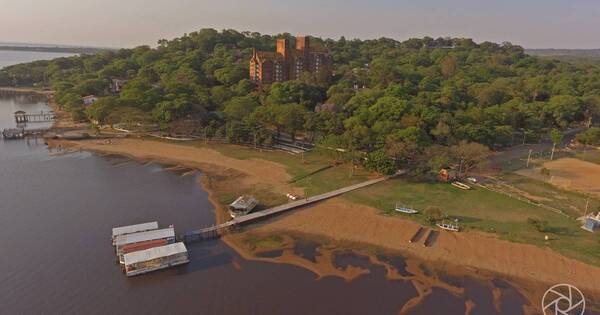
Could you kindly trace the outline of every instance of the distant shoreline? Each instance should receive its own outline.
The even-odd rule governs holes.
[[[51,90],[47,90],[39,89],[31,87],[0,87],[0,91],[8,92],[23,93],[30,93],[39,94],[47,96],[49,96],[53,95],[55,91]]]
[[[15,51],[36,52],[59,53],[86,54],[94,54],[103,52],[108,51],[113,51],[117,49],[104,48],[84,47],[55,47],[33,46],[24,46],[4,45],[0,45],[0,51]]]

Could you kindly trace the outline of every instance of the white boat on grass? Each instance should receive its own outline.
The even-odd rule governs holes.
[[[444,230],[455,232],[459,232],[460,230],[460,226],[453,224],[442,222],[443,223],[438,223],[435,225]]]
[[[415,214],[419,213],[419,211],[408,207],[403,206],[396,204],[395,209],[395,211],[407,214]]]
[[[451,185],[460,189],[466,190],[470,190],[471,188],[471,187],[461,182],[455,181],[456,182],[452,182]]]

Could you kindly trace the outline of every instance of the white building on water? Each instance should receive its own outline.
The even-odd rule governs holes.
[[[189,262],[189,258],[187,249],[183,242],[181,242],[134,252],[130,253],[124,255],[124,262],[125,274],[128,276],[133,276],[171,267],[187,263]]]
[[[132,244],[140,243],[148,241],[163,239],[167,241],[167,243],[171,243],[175,242],[175,231],[173,227],[163,229],[153,230],[117,236],[114,242],[116,249],[117,256],[122,254],[122,248],[127,245]]]

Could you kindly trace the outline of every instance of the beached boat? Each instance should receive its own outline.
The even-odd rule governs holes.
[[[460,227],[457,225],[443,222],[441,223],[436,224],[438,227],[444,230],[455,232],[459,232],[460,231]]]
[[[455,181],[456,182],[452,182],[451,185],[460,189],[466,190],[470,190],[471,188],[471,187],[461,182]]]
[[[25,134],[24,129],[22,128],[14,128],[12,129],[4,129],[2,132],[2,134],[3,138],[8,139],[19,139],[24,138]]]
[[[289,199],[294,201],[300,199],[300,196],[293,194],[289,193],[285,196]]]
[[[403,206],[401,206],[397,204],[395,208],[395,211],[407,214],[416,214],[420,211],[407,207]]]

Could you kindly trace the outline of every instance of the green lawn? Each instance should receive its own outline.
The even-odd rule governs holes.
[[[332,158],[323,152],[317,150],[305,154],[304,158],[300,155],[294,155],[279,151],[265,151],[255,150],[252,148],[232,145],[210,144],[206,145],[201,142],[194,142],[187,145],[213,149],[227,156],[243,160],[250,159],[262,159],[272,161],[285,166],[288,172],[292,177],[291,182],[296,186],[305,188],[305,191],[308,196],[322,193],[364,181],[371,174],[362,169],[358,169],[352,174],[350,165],[338,165],[324,170],[324,168],[333,164]],[[307,175],[317,172],[309,176]]]
[[[575,154],[575,157],[582,160],[594,163],[600,164],[600,150],[588,150],[584,151],[580,151]]]
[[[279,163],[287,167],[289,174],[295,177],[304,175],[330,164],[332,161],[322,154],[312,152],[305,155],[304,162],[301,155],[294,155],[280,151],[272,151],[258,150],[248,147],[234,145],[216,144],[205,144],[200,141],[195,141],[193,142],[186,142],[183,144],[197,147],[213,149],[227,156],[243,160],[256,158],[263,159]]]
[[[462,226],[469,230],[479,230],[496,234],[503,239],[511,241],[534,244],[542,247],[547,246],[563,254],[595,265],[600,266],[600,236],[581,230],[579,222],[555,213],[549,210],[531,205],[488,190],[478,188],[468,191],[464,191],[444,183],[431,183],[413,182],[406,179],[394,179],[344,195],[348,200],[380,209],[384,215],[402,215],[392,210],[397,202],[422,211],[431,206],[439,207],[444,213],[453,218],[458,218]],[[259,151],[249,148],[227,145],[205,145],[199,141],[187,145],[212,148],[230,157],[241,159],[259,158],[279,163],[286,166],[292,177],[301,179],[294,181],[294,185],[305,188],[307,195],[314,195],[366,180],[370,174],[363,170],[358,170],[351,176],[351,168],[346,165],[339,165],[306,177],[304,176],[331,164],[333,158],[321,152],[313,152],[305,154],[304,161],[300,155],[292,155],[282,152]],[[561,191],[547,184],[509,173],[502,178],[522,190],[534,195],[551,199],[555,207],[562,209],[574,217],[577,213],[574,209],[568,212],[570,204],[581,209],[585,205],[584,197],[579,194]],[[529,218],[547,221],[549,230],[543,233],[527,222]],[[423,224],[428,224],[423,213],[410,217]],[[273,203],[285,200],[273,196]],[[550,236],[549,243],[544,240],[545,234]],[[598,201],[594,200],[594,207]]]
[[[500,177],[500,179],[509,183],[513,186],[533,196],[542,198],[542,200],[536,201],[561,210],[565,213],[574,218],[580,217],[585,214],[585,208],[588,201],[588,196],[581,193],[568,191],[560,189],[548,183],[523,176],[515,174],[505,174]],[[588,208],[590,212],[600,207],[600,200],[591,196],[589,200]]]
[[[467,191],[460,190],[448,184],[440,183],[416,183],[401,179],[396,179],[350,193],[346,196],[349,200],[374,207],[388,215],[405,216],[392,210],[396,201],[421,211],[430,206],[438,207],[451,218],[458,218],[461,225],[467,229],[496,233],[502,238],[510,241],[534,244],[540,246],[547,246],[566,255],[600,266],[600,236],[582,230],[578,222],[542,208],[538,207],[480,188]],[[527,222],[529,218],[547,221],[549,231],[541,233],[533,226]],[[423,224],[429,224],[422,213],[410,217]],[[544,235],[549,235],[551,241],[545,242]]]

